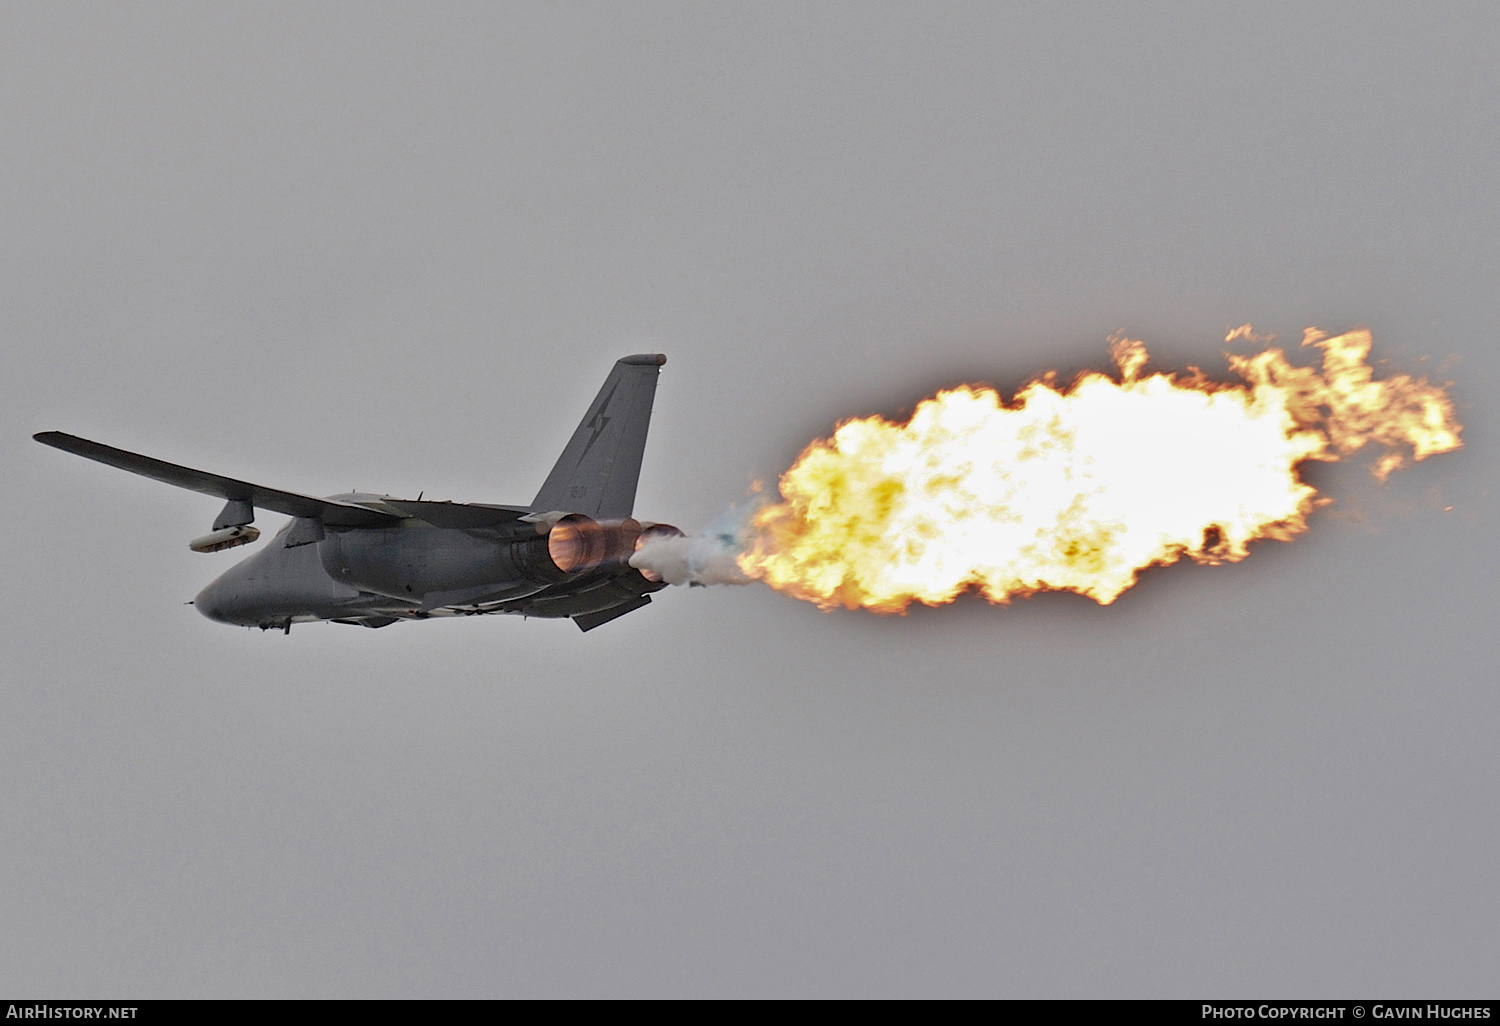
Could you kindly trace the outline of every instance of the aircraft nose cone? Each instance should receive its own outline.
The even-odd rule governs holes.
[[[216,581],[209,584],[197,594],[193,601],[193,605],[198,612],[211,620],[219,622],[228,622],[223,605],[220,582]]]

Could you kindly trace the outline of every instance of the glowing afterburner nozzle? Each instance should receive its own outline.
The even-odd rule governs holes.
[[[571,515],[557,522],[551,529],[547,537],[548,554],[555,566],[564,572],[569,573],[585,570],[598,566],[604,559],[607,547],[604,530],[598,522],[581,515]]]

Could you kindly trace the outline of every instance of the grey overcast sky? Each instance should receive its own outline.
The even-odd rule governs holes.
[[[1479,996],[1494,996],[1500,952],[1495,409],[1500,227],[1500,6],[1491,3],[959,4],[5,3],[0,31],[0,493],[3,673],[0,720],[0,991],[30,996]],[[1160,366],[1221,368],[1224,331],[1245,321],[1295,340],[1304,326],[1373,328],[1379,357],[1454,381],[1467,448],[1372,485],[1361,459],[1314,475],[1337,501],[1296,544],[1264,543],[1242,565],[1157,571],[1108,609],[1066,594],[995,608],[974,600],[901,618],[819,610],[760,587],[664,591],[652,607],[584,636],[570,623],[501,618],[263,634],[210,623],[182,603],[237,557],[189,553],[220,504],[35,445],[29,434],[55,428],[286,489],[528,502],[616,356],[667,352],[637,512],[694,529],[846,416],[898,412],[940,385],[1106,366],[1106,336],[1118,329],[1147,340]]]

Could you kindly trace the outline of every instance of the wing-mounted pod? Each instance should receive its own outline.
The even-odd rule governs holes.
[[[260,538],[260,531],[252,525],[254,518],[254,505],[247,499],[230,499],[215,520],[211,533],[199,537],[190,542],[189,547],[194,552],[209,553],[252,543]]]
[[[209,553],[253,543],[260,537],[259,528],[249,525],[224,528],[196,538],[190,542],[189,547],[194,552]]]

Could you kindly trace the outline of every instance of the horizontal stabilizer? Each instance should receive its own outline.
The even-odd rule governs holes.
[[[301,518],[315,518],[330,526],[371,526],[399,524],[401,518],[362,506],[287,492],[169,463],[62,432],[41,432],[33,436],[36,441],[102,463],[168,484],[235,502],[247,502],[255,507]]]
[[[587,632],[601,625],[651,603],[650,595],[642,595],[623,603],[603,610],[595,612],[577,615],[572,618],[582,631]]]

